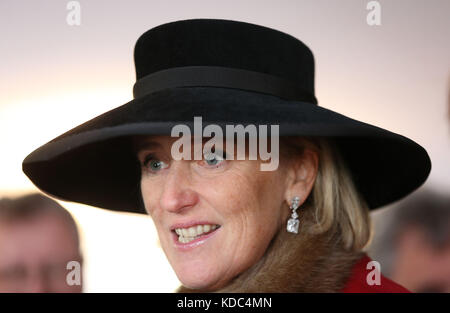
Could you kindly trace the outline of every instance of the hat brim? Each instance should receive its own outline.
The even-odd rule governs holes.
[[[97,117],[61,135],[29,154],[23,162],[23,171],[40,190],[62,200],[77,202],[111,210],[143,213],[140,194],[140,169],[133,151],[130,135],[170,135],[173,126],[183,124],[193,127],[194,116],[201,116],[204,125],[213,123],[222,127],[232,124],[279,125],[280,136],[310,136],[333,137],[352,173],[356,186],[367,202],[371,210],[400,199],[418,188],[427,178],[431,169],[431,162],[427,153],[420,145],[403,136],[375,126],[355,120],[317,105],[296,101],[286,101],[274,96],[233,89],[210,87],[185,87],[160,91],[132,101]]]

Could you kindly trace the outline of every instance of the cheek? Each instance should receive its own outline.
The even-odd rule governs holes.
[[[140,183],[141,187],[141,194],[144,206],[145,206],[145,211],[154,219],[160,214],[155,208],[159,207],[156,204],[158,200],[158,195],[162,191],[160,191],[158,186],[162,185],[157,183],[153,180],[143,178]]]
[[[233,170],[222,177],[212,190],[209,194],[214,201],[222,203],[219,207],[223,207],[222,211],[231,215],[232,216],[236,216],[236,214],[252,211],[252,207],[257,206],[258,196],[258,188],[257,183],[252,173],[248,173],[237,170]],[[206,186],[205,186],[207,188],[211,188]]]
[[[245,244],[245,249],[250,249],[254,250],[266,246],[267,242],[272,238],[280,224],[281,219],[283,215],[280,208],[283,201],[284,194],[282,181],[277,173],[262,173],[255,171],[248,172],[244,171],[240,171],[223,180],[224,182],[217,190],[216,199],[222,199],[223,204],[218,207],[223,208],[222,213],[226,215],[228,224],[234,228],[235,234],[239,234],[239,241]]]
[[[254,194],[257,199],[253,205],[253,209],[251,213],[254,221],[252,228],[257,236],[261,236],[263,239],[263,245],[268,244],[268,240],[270,241],[283,224],[284,216],[290,212],[284,211],[284,195],[285,191],[283,181],[277,172],[271,173],[264,172],[266,173],[261,173],[257,182],[257,187]]]
[[[234,180],[232,185],[235,192],[235,199],[244,205],[242,207],[248,208],[251,213],[256,215],[260,218],[269,218],[269,216],[275,216],[279,211],[280,204],[284,201],[284,186],[280,176],[276,173],[257,172],[250,175],[238,175]]]
[[[284,197],[285,193],[285,188],[282,180],[275,176],[275,178],[266,180],[262,187],[261,192],[259,197],[260,201],[260,206],[259,204],[261,219],[264,225],[268,224],[273,226],[274,228],[278,227],[284,218],[290,212],[285,207],[285,201]]]

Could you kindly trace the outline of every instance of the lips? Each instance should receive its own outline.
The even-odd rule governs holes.
[[[212,223],[207,222],[203,223],[197,223],[189,225],[190,224],[180,224],[172,226],[172,231],[176,237],[174,239],[178,245],[184,245],[192,243],[198,242],[209,237],[209,235],[213,234],[220,226],[220,225]]]

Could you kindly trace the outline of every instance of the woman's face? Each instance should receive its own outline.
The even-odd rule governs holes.
[[[290,212],[285,203],[286,175],[281,163],[276,171],[260,171],[260,160],[222,160],[223,154],[218,151],[200,160],[173,160],[171,156],[171,147],[173,142],[178,139],[167,136],[149,136],[139,140],[138,157],[142,167],[141,190],[146,209],[151,216],[156,226],[161,244],[169,261],[183,285],[196,289],[213,290],[223,286],[236,276],[257,262],[262,256],[278,229],[284,225]],[[193,146],[193,150],[203,148]]]

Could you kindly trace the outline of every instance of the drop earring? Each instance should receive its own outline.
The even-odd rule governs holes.
[[[288,220],[287,225],[287,230],[288,232],[297,234],[298,232],[298,228],[299,224],[298,215],[296,211],[298,209],[300,200],[298,196],[294,196],[296,197],[293,197],[292,202],[290,208],[292,211],[291,218]]]

